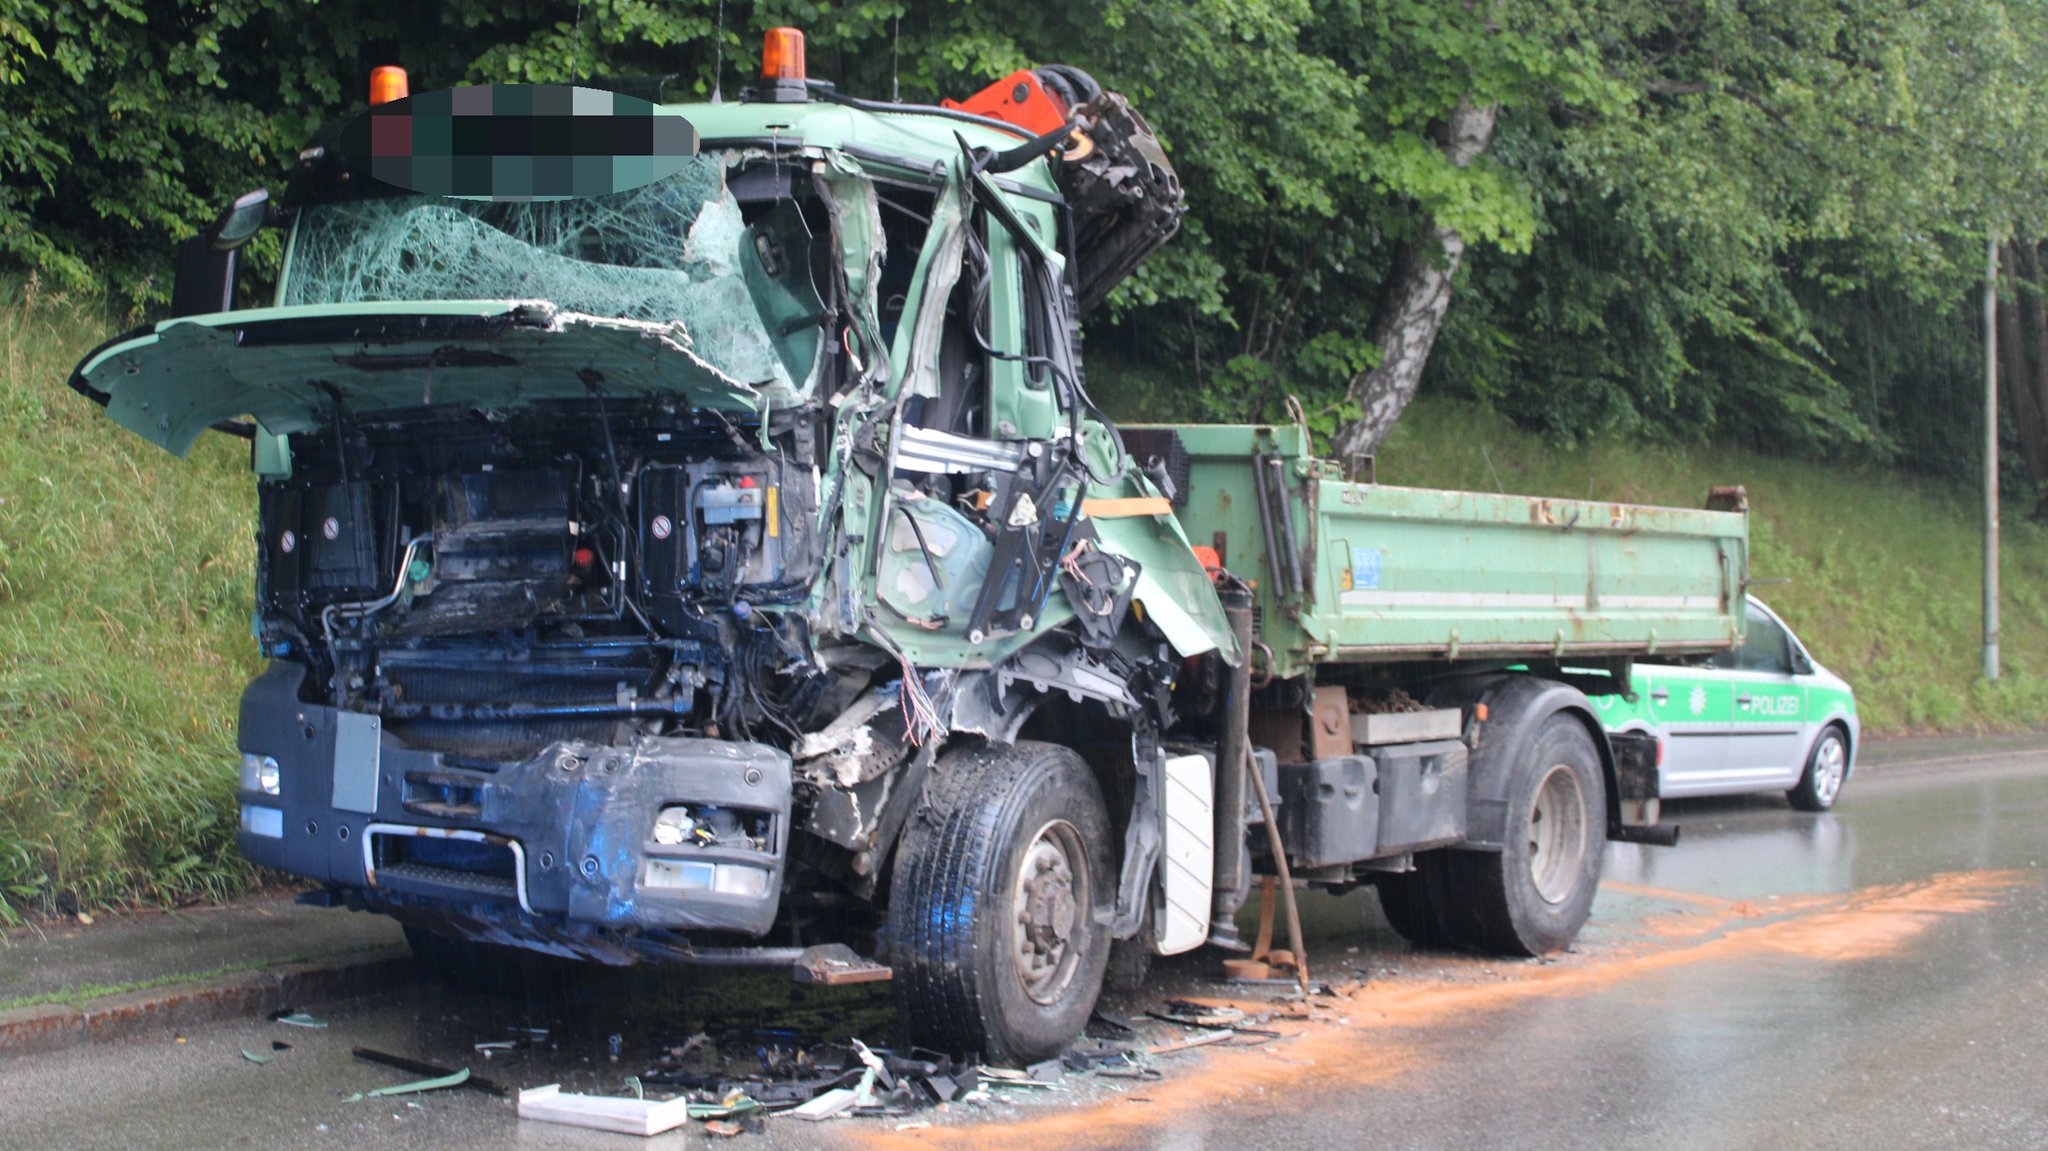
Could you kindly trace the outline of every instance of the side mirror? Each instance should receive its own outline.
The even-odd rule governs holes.
[[[237,251],[266,226],[281,220],[283,213],[272,204],[267,189],[257,189],[236,199],[212,224],[180,245],[177,257],[170,314],[174,317],[229,311],[233,305],[234,284],[238,267]]]
[[[1815,667],[1811,659],[1803,649],[1795,645],[1791,652],[1791,664],[1793,673],[1797,675],[1810,675],[1814,673]]]
[[[209,230],[212,235],[212,247],[218,251],[226,252],[235,250],[251,239],[272,220],[272,210],[268,189],[257,189],[237,198],[230,207],[223,211]]]

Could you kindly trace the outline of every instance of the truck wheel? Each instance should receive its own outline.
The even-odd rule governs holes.
[[[1384,873],[1377,876],[1375,883],[1382,912],[1390,926],[1407,941],[1418,947],[1441,948],[1454,945],[1455,941],[1439,913],[1443,852],[1422,852],[1414,857],[1414,870],[1403,873]]]
[[[1847,772],[1848,753],[1846,740],[1841,729],[1831,725],[1825,729],[1811,752],[1801,779],[1797,785],[1786,793],[1792,805],[1802,811],[1821,812],[1833,807]]]
[[[1008,747],[973,745],[942,757],[925,792],[929,808],[913,819],[898,848],[888,915],[889,945],[897,1001],[915,1043],[951,1053],[979,1050],[995,1062],[1026,1063],[1052,1057],[1082,1032],[1100,992],[1110,947],[1109,930],[1094,920],[1093,908],[1114,883],[1107,813],[1094,775],[1076,752],[1052,744],[1021,742]]]
[[[1606,805],[1602,764],[1591,736],[1575,718],[1560,713],[1546,720],[1520,761],[1508,789],[1505,846],[1497,853],[1454,851],[1446,852],[1448,906],[1440,907],[1453,942],[1502,954],[1539,956],[1563,949],[1574,939],[1590,913],[1602,869]]]

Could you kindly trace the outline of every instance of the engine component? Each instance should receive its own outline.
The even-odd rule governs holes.
[[[639,485],[640,587],[655,619],[671,627],[688,617],[683,604],[695,600],[731,604],[743,587],[775,584],[784,578],[782,493],[773,469],[761,462],[731,463],[713,460],[676,466],[664,465],[647,468]]]

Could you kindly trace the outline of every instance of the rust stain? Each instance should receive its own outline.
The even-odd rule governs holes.
[[[1843,895],[1787,898],[1762,907],[1743,901],[1609,883],[1608,888],[1680,901],[1703,909],[1641,922],[1602,957],[1581,964],[1519,965],[1445,956],[1439,966],[1462,970],[1467,982],[1436,980],[1368,984],[1348,1000],[1325,1001],[1324,1016],[1287,1041],[1250,1048],[1208,1048],[1160,1060],[1168,1079],[1145,1085],[1145,1093],[1083,1106],[1005,1115],[1000,1121],[914,1130],[848,1132],[860,1146],[879,1149],[998,1148],[1009,1151],[1019,1146],[1117,1147],[1130,1145],[1133,1133],[1186,1113],[1221,1106],[1256,1106],[1319,1089],[1365,1087],[1429,1063],[1428,1029],[1450,1019],[1540,998],[1585,995],[1670,969],[1708,961],[1783,955],[1828,963],[1891,955],[1944,919],[1991,909],[2009,892],[2034,878],[2020,871],[1950,872],[1921,881],[1868,888]],[[1217,999],[1205,1003],[1271,1011],[1274,1003]],[[1489,982],[1470,982],[1473,974],[1508,973]],[[1683,932],[1666,920],[1685,920]]]

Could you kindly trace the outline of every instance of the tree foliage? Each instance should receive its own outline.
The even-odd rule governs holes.
[[[1419,236],[1453,228],[1469,248],[1423,386],[1477,397],[1563,441],[1611,428],[1661,438],[1728,435],[1784,450],[1906,458],[1936,469],[1966,467],[1977,357],[1970,294],[1990,232],[2036,241],[2048,226],[2043,76],[2048,10],[2025,0],[1787,0],[1768,4],[1697,0],[1129,0],[1023,5],[927,0],[454,0],[438,5],[290,0],[0,0],[0,259],[73,283],[106,282],[144,307],[164,299],[171,246],[240,190],[276,180],[319,122],[354,110],[372,64],[401,63],[421,87],[633,75],[667,76],[667,99],[734,96],[754,67],[761,29],[786,22],[808,30],[812,73],[863,95],[921,100],[964,95],[1013,68],[1057,59],[1086,68],[1134,99],[1167,140],[1193,209],[1182,236],[1125,284],[1090,329],[1091,352],[1140,393],[1188,416],[1276,418],[1294,395],[1325,434],[1353,415],[1344,386],[1380,361],[1371,337],[1399,253]],[[1499,108],[1491,145],[1470,165],[1452,164],[1431,134],[1461,105]]]

